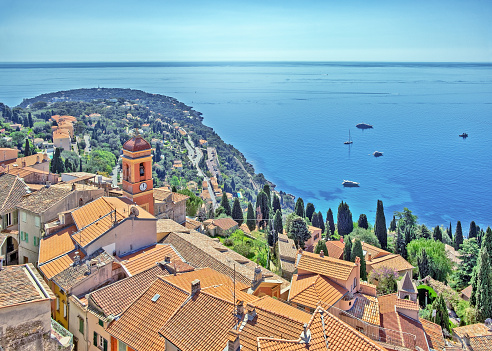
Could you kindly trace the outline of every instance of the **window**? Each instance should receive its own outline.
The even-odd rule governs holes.
[[[357,326],[356,325],[356,330],[360,332],[361,333],[365,332],[364,331],[363,327]]]
[[[107,340],[105,339],[100,335],[94,332],[94,341],[96,342],[95,345],[100,349],[104,351],[108,351],[108,347]]]
[[[23,237],[24,232],[22,231],[20,231],[20,240],[23,241],[24,239],[24,235]]]
[[[117,351],[127,351],[127,345],[123,342],[119,340],[118,341],[118,347]]]
[[[38,246],[39,244],[38,238],[34,236],[33,237],[33,244],[34,246]]]
[[[145,168],[143,163],[141,163],[140,166],[140,175],[142,178],[145,174]]]
[[[353,286],[354,284],[354,289],[356,289],[357,285],[357,278],[354,277],[354,282]]]
[[[27,216],[26,212],[21,212],[21,218],[22,222],[26,222]]]
[[[60,301],[59,297],[56,297],[56,310],[59,311],[60,311]]]
[[[65,302],[63,300],[62,304],[63,302],[63,316],[66,320],[67,316],[67,306]]]
[[[36,216],[35,219],[35,226],[40,227],[40,217]]]
[[[102,320],[100,318],[99,321],[99,325],[103,327],[104,327],[104,324]]]
[[[13,213],[13,225],[17,224],[18,222],[18,210],[15,210]]]
[[[79,317],[79,331],[83,336],[84,332],[84,322],[83,318]]]
[[[12,215],[11,213],[7,213],[6,216],[7,226],[11,226],[12,224]]]

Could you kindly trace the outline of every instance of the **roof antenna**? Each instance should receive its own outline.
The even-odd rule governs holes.
[[[236,273],[235,262],[234,265],[234,273],[233,278],[234,276],[233,283],[233,311],[234,317],[237,321],[236,322],[236,326],[238,321],[238,320],[236,308]]]

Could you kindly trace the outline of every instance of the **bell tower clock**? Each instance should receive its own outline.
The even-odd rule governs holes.
[[[152,177],[152,166],[151,145],[136,132],[136,135],[126,142],[123,146],[123,154],[122,158],[123,176],[122,184],[124,196],[128,198],[147,211],[154,216],[153,180]]]

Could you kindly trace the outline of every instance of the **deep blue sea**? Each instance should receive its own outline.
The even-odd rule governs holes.
[[[455,224],[460,219],[466,232],[472,219],[483,228],[492,223],[492,64],[385,63],[89,63],[54,64],[0,64],[0,101],[14,107],[24,99],[44,93],[75,88],[109,87],[130,88],[172,96],[203,113],[204,123],[214,128],[223,139],[243,152],[249,161],[281,190],[300,196],[325,214],[330,206],[335,213],[341,200],[348,202],[355,221],[362,212],[374,223],[377,199],[383,199],[388,225],[394,211],[408,207],[428,226]],[[343,179],[360,182],[360,188],[342,188]],[[359,130],[354,126],[362,122],[373,124],[374,130]],[[353,142],[351,146],[343,145],[350,130]],[[383,152],[385,156],[376,158],[371,155],[376,150]],[[470,136],[464,140],[457,136],[466,131]]]

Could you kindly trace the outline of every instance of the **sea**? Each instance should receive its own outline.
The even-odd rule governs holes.
[[[387,225],[395,212],[407,207],[428,227],[439,225],[455,227],[459,219],[466,233],[471,221],[483,228],[492,224],[492,64],[467,63],[281,62],[168,62],[164,63],[0,63],[0,101],[12,107],[29,98],[44,93],[77,88],[130,88],[171,96],[203,113],[205,124],[211,126],[227,142],[239,149],[253,166],[281,190],[303,198],[305,204],[311,201],[324,217],[329,207],[336,214],[340,201],[348,202],[355,221],[363,212],[374,224],[377,200],[383,200]],[[360,188],[343,188],[343,180],[359,181]],[[359,123],[373,124],[373,129],[362,130],[355,127]],[[372,155],[376,150],[384,153],[378,159]],[[470,136],[465,139],[458,136],[464,131]],[[345,146],[350,134],[353,144]]]

